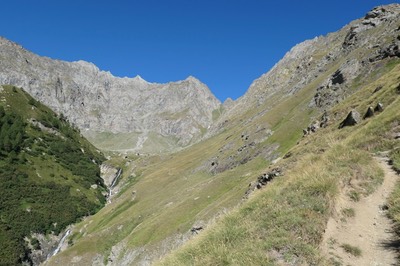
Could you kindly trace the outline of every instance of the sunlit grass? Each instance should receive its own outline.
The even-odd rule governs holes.
[[[399,118],[397,101],[392,84],[396,84],[397,75],[400,71],[398,65],[392,72],[365,88],[334,108],[334,112],[345,115],[348,110],[355,107],[362,109],[372,100],[385,102],[387,109],[382,113],[354,127],[338,130],[336,125],[340,122],[340,118],[334,121],[332,126],[326,129],[322,129],[320,134],[308,137],[291,150],[291,157],[279,163],[288,170],[285,175],[277,179],[255,195],[250,200],[200,236],[160,262],[163,265],[219,265],[232,264],[243,265],[294,264],[320,265],[327,263],[320,255],[319,247],[327,221],[334,209],[335,200],[340,190],[345,189],[349,191],[348,196],[356,201],[374,191],[383,182],[383,172],[372,157],[371,151],[380,151],[392,148],[396,145],[394,141],[383,136],[391,126],[393,121]],[[395,211],[391,215],[400,221],[400,209],[395,207],[400,197],[397,189],[390,200]],[[346,251],[355,256],[361,256],[361,251],[356,247],[341,245]],[[383,88],[378,98],[370,92],[376,84],[383,84]],[[348,209],[342,213],[347,217],[354,217],[354,210]]]

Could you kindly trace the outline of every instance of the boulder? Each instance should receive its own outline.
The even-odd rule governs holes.
[[[320,127],[320,123],[319,121],[315,121],[309,125],[306,129],[303,129],[303,135],[305,136],[316,132]]]
[[[382,112],[383,110],[383,104],[382,103],[378,103],[374,109],[374,112]]]
[[[288,152],[283,156],[283,160],[284,159],[288,158],[292,156],[292,152]]]
[[[340,123],[339,128],[342,128],[348,126],[353,126],[357,124],[361,121],[361,117],[359,113],[355,110],[352,110],[342,122]]]
[[[365,114],[363,118],[365,119],[368,118],[372,117],[374,115],[374,111],[372,107],[370,107],[372,106],[368,107],[367,112]]]
[[[269,182],[273,180],[273,179],[281,174],[281,169],[279,168],[275,168],[273,169],[267,173],[265,173],[258,177],[258,184],[257,188],[261,188],[261,187],[266,185]]]

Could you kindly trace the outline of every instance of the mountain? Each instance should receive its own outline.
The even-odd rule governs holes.
[[[397,170],[400,161],[398,141],[400,56],[399,52],[400,32],[400,4],[376,7],[364,17],[354,21],[336,32],[304,42],[296,46],[268,72],[253,82],[246,94],[236,101],[230,101],[223,105],[223,112],[211,125],[203,140],[176,153],[147,156],[128,155],[118,159],[124,171],[111,202],[99,212],[73,227],[69,247],[48,261],[46,265],[148,265],[155,262],[164,265],[338,265],[341,259],[319,249],[324,240],[324,232],[331,218],[343,222],[351,218],[351,207],[339,207],[344,198],[350,204],[369,195],[383,182],[383,173],[371,153],[386,151]],[[398,195],[393,193],[387,211],[398,224]],[[332,239],[331,247],[350,247],[349,251],[358,249],[339,239]],[[353,126],[346,126],[345,117],[351,117]],[[373,116],[364,116],[370,108],[375,109]]]
[[[400,151],[399,135],[400,104],[400,4],[376,7],[362,18],[352,22],[337,32],[306,41],[292,48],[276,66],[253,83],[246,94],[233,104],[209,130],[215,134],[231,129],[251,136],[251,124],[266,125],[261,122],[266,120],[273,133],[269,139],[272,143],[279,143],[280,158],[265,168],[259,175],[255,176],[246,194],[249,199],[212,224],[199,236],[156,263],[156,265],[369,265],[376,264],[395,265],[399,264],[398,254],[400,185],[398,175],[394,177],[395,187],[387,188],[389,196],[374,203],[372,196],[376,192],[389,177],[377,156],[383,156],[399,174]],[[387,227],[376,221],[386,215],[392,219]],[[360,206],[372,206],[372,214],[370,218]],[[390,255],[392,261],[388,262],[386,254]],[[308,126],[304,126],[304,120],[309,120]],[[380,229],[387,231],[381,234]]]
[[[360,87],[352,81],[361,81],[366,78],[376,69],[382,67],[376,63],[387,58],[399,57],[400,53],[399,49],[400,41],[398,24],[399,14],[399,6],[395,4],[383,7],[379,7],[371,11],[364,17],[352,22],[336,32],[323,36],[319,36],[301,43],[292,48],[272,69],[253,82],[246,93],[234,103],[220,119],[219,123],[215,123],[210,131],[214,133],[223,128],[225,120],[236,121],[249,116],[254,120],[254,116],[250,114],[254,108],[262,107],[261,115],[270,110],[272,106],[282,103],[292,101],[301,94],[304,101],[308,101],[304,108],[322,111],[341,101]],[[290,107],[281,112],[289,112]],[[280,112],[279,116],[286,115]]]
[[[155,263],[155,265],[377,265],[399,265],[398,249],[400,217],[400,183],[399,175],[385,169],[393,168],[400,174],[400,144],[399,140],[400,98],[400,59],[382,64],[385,73],[360,84],[360,90],[326,111],[330,117],[328,124],[321,128],[316,126],[295,145],[277,162],[256,176],[249,189],[248,199],[224,216],[213,222],[205,230],[178,249]],[[352,126],[342,126],[347,114],[360,113],[360,119]],[[372,116],[364,116],[371,106],[375,110]],[[394,185],[385,187],[388,178]],[[385,109],[376,108],[380,103]]]
[[[361,219],[354,206],[379,188],[386,177],[374,156],[383,152],[398,172],[400,164],[399,128],[400,62],[400,4],[394,4],[376,8],[338,31],[302,43],[294,47],[271,70],[254,81],[244,96],[235,101],[228,101],[221,106],[219,102],[207,110],[208,124],[200,127],[200,132],[193,141],[178,144],[187,148],[171,153],[144,154],[130,153],[122,156],[118,153],[107,153],[110,163],[119,166],[122,172],[105,206],[98,212],[69,227],[68,240],[59,253],[46,261],[45,265],[187,265],[337,265],[346,263],[337,251],[343,249],[356,264],[359,255],[366,257],[371,253],[358,247],[357,242],[369,242],[357,234],[349,244],[335,235],[326,236],[328,225],[337,224],[339,229],[350,225],[351,219]],[[118,150],[118,138],[129,139],[129,132],[110,133],[96,129],[85,130],[85,117],[81,117],[82,132],[99,146]],[[395,223],[395,232],[399,235],[399,220],[400,185],[397,184],[386,205],[376,206],[376,213],[385,211]],[[27,54],[50,64],[66,66],[88,64],[59,62],[35,56],[15,46],[5,54]],[[1,70],[4,82],[12,83],[10,69],[26,72],[23,58],[15,60],[9,55],[9,62],[20,62],[19,66]],[[95,103],[75,101],[69,95],[63,105],[74,106],[89,117],[91,113],[84,108]],[[160,152],[142,137],[133,138],[134,151],[143,143],[143,150]],[[42,63],[30,70],[38,69],[39,76],[56,71]],[[199,81],[191,79],[171,84],[171,89],[180,83],[184,88]],[[50,86],[47,96],[33,93],[39,100],[44,100],[57,90]],[[181,112],[175,112],[166,121],[182,121]],[[88,84],[97,84],[104,72],[94,79]],[[65,114],[72,122],[75,118],[72,111]],[[156,126],[153,132],[147,131],[147,137],[154,133],[159,140]],[[167,144],[164,151],[178,147]],[[387,243],[388,248],[397,245],[395,241]],[[59,76],[68,67],[59,68]],[[174,130],[169,136],[180,136]],[[48,81],[54,84],[55,76]],[[185,112],[191,112],[191,104]],[[7,41],[9,47],[16,45]]]
[[[23,263],[38,263],[46,259],[47,254],[51,253],[56,247],[57,236],[69,225],[78,221],[84,217],[95,213],[105,205],[106,186],[100,176],[100,164],[105,160],[104,156],[80,135],[79,131],[68,123],[63,116],[58,116],[47,107],[41,104],[20,88],[9,86],[1,86],[0,91],[0,188],[1,192],[0,197],[0,265],[15,265]]]
[[[138,76],[134,78],[121,78],[115,77],[109,72],[100,71],[95,65],[84,61],[72,62],[66,62],[38,56],[12,42],[0,37],[0,84],[11,84],[23,88],[34,97],[51,108],[57,113],[62,114],[98,147],[109,150],[125,150],[148,153],[156,153],[174,150],[197,142],[205,133],[219,112],[220,104],[207,87],[197,79],[189,76],[186,80],[164,84],[150,83]]]

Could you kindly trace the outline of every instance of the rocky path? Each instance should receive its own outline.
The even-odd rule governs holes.
[[[351,201],[347,196],[343,196],[339,201],[337,205],[338,213],[343,213],[342,210],[347,209],[347,215],[340,215],[329,219],[321,248],[326,257],[329,258],[334,265],[368,265],[372,266],[385,265],[397,265],[395,251],[386,245],[396,238],[392,232],[392,222],[387,218],[384,206],[388,197],[392,191],[396,182],[400,177],[394,172],[383,158],[376,158],[385,173],[384,182],[373,194],[363,198],[358,202]]]

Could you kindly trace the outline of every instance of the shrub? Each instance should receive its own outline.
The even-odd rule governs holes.
[[[346,252],[356,257],[360,257],[362,254],[362,253],[361,249],[355,246],[353,246],[349,244],[342,244],[341,246],[344,250]]]

